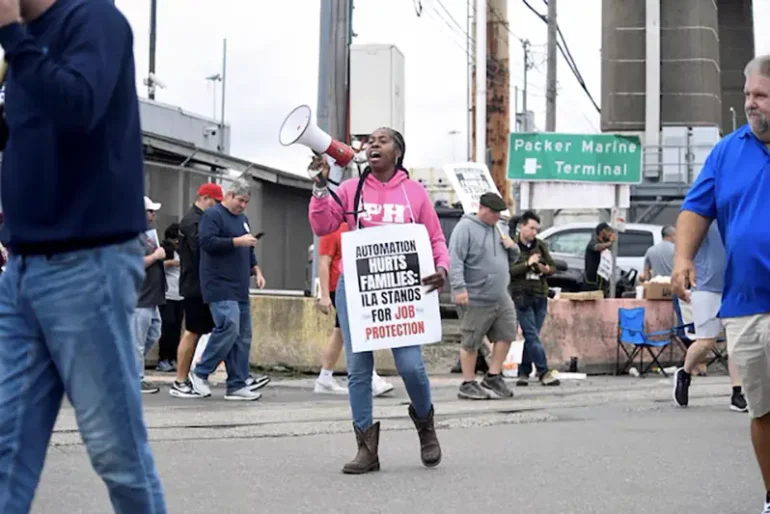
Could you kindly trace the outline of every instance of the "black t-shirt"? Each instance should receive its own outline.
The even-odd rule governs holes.
[[[145,268],[145,277],[137,306],[139,308],[149,308],[161,305],[165,305],[166,282],[164,265],[162,259]],[[145,250],[145,257],[150,255],[158,248],[144,233],[139,235]]]
[[[198,228],[203,211],[194,204],[184,217],[180,223],[178,252],[180,256],[180,293],[183,298],[202,298],[199,275],[199,251]]]
[[[585,251],[584,269],[587,282],[596,283],[598,278],[597,272],[601,259],[601,251],[595,251],[594,246],[601,243],[596,235],[594,235],[588,244]]]

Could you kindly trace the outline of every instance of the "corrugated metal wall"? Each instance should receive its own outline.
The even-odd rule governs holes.
[[[744,95],[743,90],[745,79],[743,73],[745,65],[755,56],[755,40],[753,26],[753,0],[718,0],[719,18],[722,106],[722,125],[723,133],[727,134],[732,131],[733,115],[729,108],[734,108],[736,126],[740,126],[746,123],[744,111]]]
[[[721,93],[718,22],[717,6],[713,0],[678,0],[661,2],[661,126],[721,126]]]
[[[733,106],[738,112],[738,126],[746,121],[741,114],[743,77],[738,74],[753,56],[753,22],[751,0],[661,0],[661,126],[721,126],[725,133],[731,130],[732,120],[728,109]],[[642,131],[645,127],[645,0],[602,0],[602,104],[601,127],[603,131]]]
[[[643,131],[645,127],[645,57],[646,53],[645,34],[645,0],[602,0],[602,43],[601,92],[602,98],[601,131]]]
[[[253,233],[266,232],[257,247],[257,257],[263,270],[269,289],[304,290],[307,249],[312,242],[312,235],[307,218],[310,191],[259,181],[253,181],[251,199],[247,211]],[[181,170],[148,164],[146,168],[146,192],[153,200],[164,204],[156,216],[156,226],[161,237],[166,227],[173,222],[179,221],[193,203],[199,186],[208,181],[208,177]],[[226,181],[222,187],[228,187]]]

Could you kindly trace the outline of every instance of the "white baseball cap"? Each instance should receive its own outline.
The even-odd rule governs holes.
[[[145,210],[150,211],[156,211],[160,210],[161,206],[161,203],[157,203],[152,201],[148,196],[144,196],[144,200]]]

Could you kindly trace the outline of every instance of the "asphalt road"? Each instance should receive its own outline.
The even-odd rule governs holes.
[[[593,379],[556,389],[533,387],[518,390],[514,400],[464,403],[455,399],[457,379],[433,380],[444,459],[440,467],[429,471],[420,466],[417,439],[406,416],[402,386],[391,397],[376,400],[376,416],[384,421],[380,455],[383,471],[365,476],[343,476],[338,470],[356,452],[345,398],[312,396],[309,380],[280,383],[268,387],[263,401],[253,404],[234,404],[215,399],[180,403],[164,393],[146,398],[146,415],[170,513],[190,514],[271,512],[289,514],[331,512],[346,514],[426,512],[431,513],[506,512],[579,513],[701,513],[759,514],[762,508],[763,490],[750,445],[747,416],[727,410],[729,386],[724,377],[693,381],[691,408],[682,410],[671,407],[669,383],[661,379]],[[105,489],[91,469],[67,408],[63,409],[32,512],[79,514],[111,512]]]

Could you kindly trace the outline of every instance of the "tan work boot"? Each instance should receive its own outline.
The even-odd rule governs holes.
[[[380,465],[378,455],[378,448],[380,428],[380,424],[378,421],[362,432],[354,423],[354,429],[358,447],[358,452],[352,461],[344,465],[342,472],[348,474],[364,474],[373,471],[380,471]]]
[[[439,442],[436,433],[434,421],[434,409],[432,405],[426,421],[419,420],[413,406],[409,405],[409,412],[410,417],[414,423],[417,430],[420,442],[421,458],[423,465],[427,467],[435,467],[439,465],[442,458],[442,454]]]

